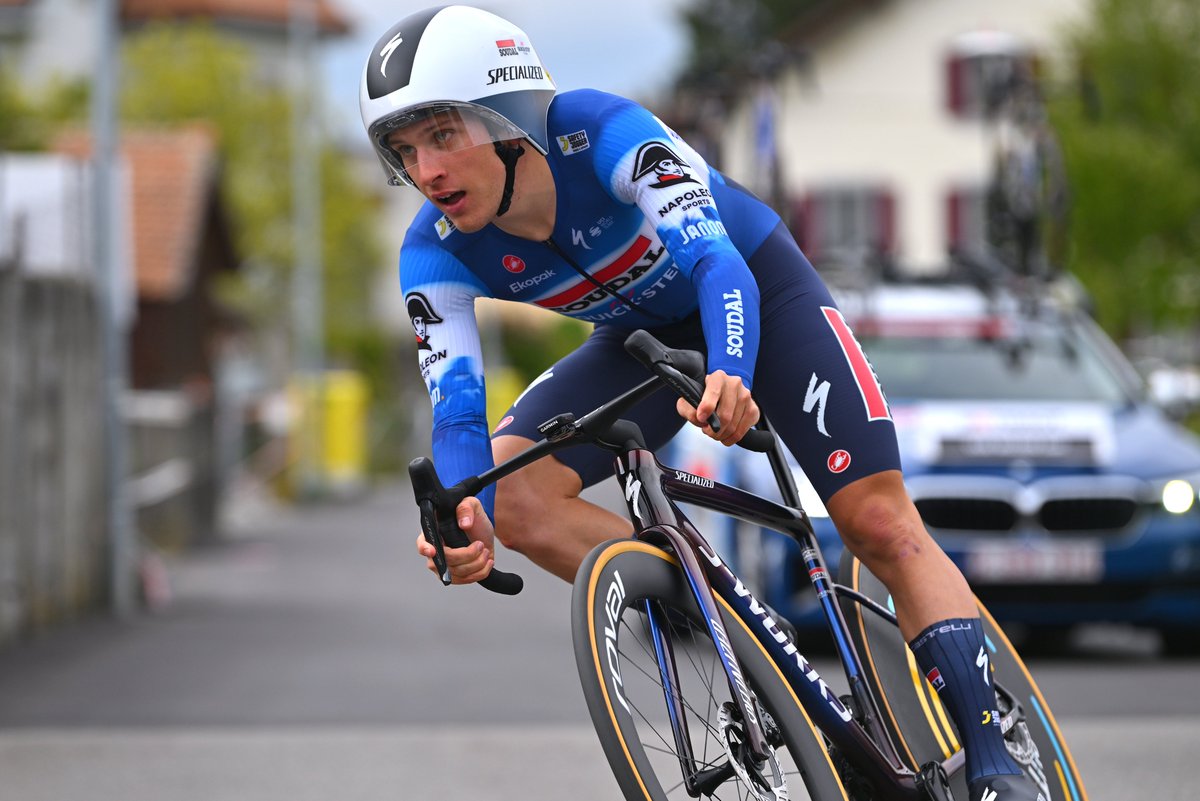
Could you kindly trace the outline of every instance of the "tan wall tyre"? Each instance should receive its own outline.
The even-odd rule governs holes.
[[[932,686],[928,683],[896,626],[849,599],[841,598],[841,606],[864,665],[867,678],[879,698],[882,716],[897,742],[898,750],[914,769],[927,761],[945,758],[961,747],[956,731]],[[1006,734],[1009,750],[1052,801],[1086,801],[1087,795],[1059,726],[1027,667],[987,610],[979,604],[996,683],[1010,692],[1023,711],[1025,719]],[[864,594],[890,609],[888,589],[857,560],[846,552],[840,563],[839,582]],[[952,778],[952,788],[956,798],[967,798],[964,771]],[[1002,700],[999,711],[1006,714],[1005,704]]]
[[[737,721],[730,719],[730,692],[718,656],[683,577],[672,558],[658,548],[633,540],[619,540],[596,547],[581,567],[574,586],[572,613],[574,647],[582,686],[600,741],[626,800],[647,801],[688,798],[667,714],[664,695],[643,610],[646,598],[667,610],[693,754],[704,768],[728,764],[729,740],[736,741]],[[820,735],[811,725],[777,668],[768,660],[744,624],[721,601],[725,626],[751,689],[775,724],[775,760],[754,774],[753,770],[725,771],[724,782],[710,793],[717,798],[765,799],[777,796],[758,782],[785,780],[787,799],[847,799]]]

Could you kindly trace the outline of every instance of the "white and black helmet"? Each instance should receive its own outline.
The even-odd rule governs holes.
[[[392,184],[412,184],[399,155],[386,144],[392,131],[444,111],[469,109],[483,120],[493,142],[525,138],[542,154],[548,153],[547,110],[557,89],[522,29],[492,13],[466,6],[454,5],[427,9],[400,20],[377,41],[364,68],[360,85],[360,110],[366,130]]]

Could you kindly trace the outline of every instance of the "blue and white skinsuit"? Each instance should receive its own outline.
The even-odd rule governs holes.
[[[670,346],[706,351],[709,370],[740,376],[823,499],[860,477],[900,467],[894,428],[885,398],[869,365],[822,282],[774,211],[718,172],[662,122],[634,102],[590,89],[557,94],[548,111],[549,165],[557,192],[555,224],[550,241],[515,238],[492,225],[466,235],[428,201],[410,226],[401,251],[400,280],[417,337],[419,365],[433,405],[433,459],[446,486],[492,466],[480,337],[474,309],[477,297],[529,303],[595,325],[584,345],[551,367],[518,398],[493,433],[541,439],[536,425],[564,411],[581,415],[649,376],[623,349],[623,340],[633,330],[645,327]],[[627,416],[641,426],[651,449],[663,446],[685,422],[676,414],[674,396],[664,390],[643,402]],[[585,445],[557,454],[588,486],[612,474],[611,454]],[[491,517],[494,503],[490,488],[481,498]],[[622,302],[592,282],[600,282],[629,301]]]

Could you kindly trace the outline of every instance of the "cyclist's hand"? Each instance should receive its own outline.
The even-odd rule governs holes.
[[[698,407],[693,407],[681,398],[677,402],[677,411],[685,419],[703,429],[705,434],[728,446],[737,443],[760,418],[760,413],[757,405],[740,377],[727,375],[722,369],[706,376],[705,388]],[[721,424],[721,431],[714,433],[707,422],[714,409]]]
[[[476,497],[467,497],[459,504],[456,510],[458,525],[471,541],[470,545],[460,548],[444,547],[444,554],[454,584],[465,584],[477,582],[489,575],[494,564],[494,528]],[[418,553],[427,559],[427,566],[430,571],[438,574],[434,561],[435,549],[420,533],[416,541]]]

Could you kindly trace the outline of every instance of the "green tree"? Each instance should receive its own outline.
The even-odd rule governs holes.
[[[1069,46],[1079,65],[1078,91],[1050,95],[1049,110],[1064,153],[1072,200],[1067,267],[1081,278],[1094,297],[1100,322],[1116,336],[1194,324],[1200,314],[1200,44],[1200,4],[1187,0],[1096,0],[1090,19],[1069,35]]]
[[[54,82],[33,92],[27,90],[16,76],[0,67],[0,151],[36,151],[45,149],[57,128],[65,122],[80,119],[87,107],[87,86],[82,82]]]
[[[680,12],[681,18],[688,31],[690,42],[689,53],[680,80],[681,85],[701,85],[719,90],[734,91],[742,76],[770,71],[777,68],[785,53],[778,40],[795,26],[803,15],[827,0],[695,0]]]
[[[220,187],[233,217],[234,235],[245,263],[259,273],[240,283],[237,299],[268,323],[286,319],[288,278],[295,261],[292,232],[292,115],[287,92],[256,77],[257,63],[247,47],[215,31],[209,25],[168,23],[151,26],[128,37],[123,52],[121,107],[122,124],[129,127],[199,122],[210,126],[216,137],[223,167]],[[377,348],[377,336],[367,314],[374,272],[381,252],[375,233],[377,199],[355,182],[352,163],[321,134],[320,160],[322,243],[324,274],[325,329],[332,357],[357,363],[365,358],[379,368],[378,360],[367,356]]]

